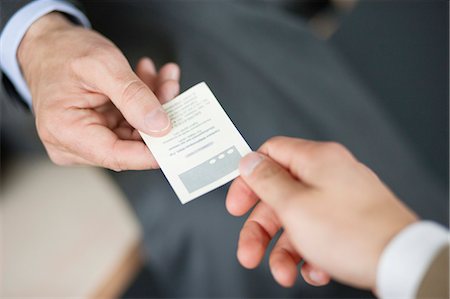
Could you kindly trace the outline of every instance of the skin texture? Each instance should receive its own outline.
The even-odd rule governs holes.
[[[401,230],[417,220],[417,216],[399,201],[371,170],[356,160],[349,151],[339,144],[335,143],[316,142],[286,137],[275,137],[263,144],[257,153],[251,153],[242,159],[240,165],[241,176],[234,181],[229,190],[226,202],[227,210],[236,217],[246,213],[254,207],[240,232],[237,254],[240,263],[247,268],[255,268],[261,261],[269,243],[277,232],[283,229],[282,234],[270,254],[270,268],[275,279],[281,286],[290,287],[295,283],[298,275],[297,266],[301,260],[305,261],[301,269],[301,273],[306,282],[316,286],[325,285],[333,278],[339,281],[356,287],[375,290],[377,265],[382,251],[391,239]]]
[[[59,13],[51,13],[38,19],[28,30],[18,49],[18,60],[32,95],[32,101],[36,122],[37,131],[52,161],[59,165],[94,165],[117,170],[158,168],[158,164],[142,140],[137,130],[155,136],[167,135],[171,128],[170,121],[160,105],[178,95],[179,89],[180,68],[174,63],[165,64],[158,72],[150,58],[142,58],[137,65],[135,73],[120,50],[110,41],[96,32],[74,25]]]

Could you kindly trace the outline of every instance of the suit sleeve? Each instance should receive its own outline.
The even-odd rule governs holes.
[[[33,1],[31,0],[6,0],[1,2],[1,10],[0,8],[1,14],[1,23],[0,31],[3,31],[3,29],[6,24],[11,17],[20,9],[31,2]]]
[[[1,15],[0,22],[0,32],[1,32],[8,21],[16,12],[28,4],[34,1],[40,1],[38,0],[2,0],[0,3],[0,17]],[[65,2],[69,3],[77,7],[78,9],[83,10],[83,8],[80,2],[79,1],[71,0],[66,0]]]
[[[58,11],[67,15],[74,23],[78,23],[89,28],[90,25],[88,20],[80,9],[79,3],[75,1],[63,0],[37,0],[33,1],[25,0],[7,0],[1,3],[1,11],[2,19],[0,37],[0,65],[2,73],[2,84],[7,93],[13,97],[22,99],[31,108],[31,96],[17,60],[17,50],[23,37],[28,29],[37,19],[50,12]]]
[[[450,279],[449,274],[449,246],[445,246],[447,247],[441,249],[427,271],[419,287],[417,294],[417,298],[450,298],[449,289],[449,283]]]
[[[5,0],[0,2],[0,32],[2,32],[6,24],[11,17],[20,9],[28,4],[34,0]],[[17,99],[13,102],[22,104],[25,102],[19,100],[20,98],[10,80],[6,77],[2,70],[1,73],[1,86],[10,97]]]
[[[449,285],[448,276],[448,261],[449,233],[447,228],[430,221],[420,221],[409,226],[404,229],[391,240],[382,253],[378,266],[377,275],[377,294],[382,298],[447,298]]]

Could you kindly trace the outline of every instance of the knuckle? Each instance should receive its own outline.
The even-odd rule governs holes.
[[[50,159],[53,164],[60,166],[66,166],[70,165],[66,159],[58,152],[52,150],[48,150],[47,152]]]
[[[84,74],[87,71],[98,71],[100,70],[105,71],[108,73],[112,70],[117,63],[121,62],[125,59],[119,50],[113,45],[106,43],[100,45],[94,46],[84,53],[83,54],[73,58],[69,62],[69,64],[74,73],[78,75]]]
[[[39,137],[44,144],[47,143],[51,142],[54,138],[54,136],[52,132],[52,127],[51,123],[47,121],[43,121],[39,118],[37,116],[35,124],[37,132]]]
[[[113,165],[115,166],[114,169],[116,172],[120,172],[125,169],[123,166],[122,162],[121,161],[118,157],[115,157],[114,160]]]
[[[264,143],[270,146],[274,146],[280,143],[281,142],[285,141],[288,138],[284,136],[275,136],[270,138]]]
[[[317,150],[317,146],[314,144],[311,145],[303,149],[301,157],[298,157],[298,159],[302,159],[308,162],[308,164],[314,164],[320,162],[322,157],[321,158],[321,153]]]
[[[74,73],[78,75],[83,73],[86,68],[91,68],[96,69],[97,67],[95,59],[88,53],[75,57],[71,58],[68,62],[70,68]],[[94,65],[91,64],[95,63],[94,64]]]
[[[120,172],[125,169],[122,161],[116,153],[116,144],[113,144],[111,152],[104,157],[103,158],[100,163],[100,166],[111,169],[112,170],[116,172]]]
[[[77,77],[82,78],[85,74],[87,71],[94,70],[98,71],[100,69],[101,65],[96,60],[91,57],[87,55],[77,57],[73,58],[68,62],[70,70],[74,75],[74,77]]]
[[[113,171],[120,172],[121,170],[117,167],[116,162],[113,158],[112,155],[108,155],[104,157],[103,157],[98,164],[101,167],[113,170]]]
[[[43,143],[44,143],[48,142],[51,136],[47,128],[40,123],[36,123],[36,129],[39,137]]]
[[[147,91],[147,87],[140,81],[136,79],[130,81],[125,84],[122,90],[122,96],[123,104],[126,106],[131,103],[137,99],[142,97],[146,92]]]
[[[324,144],[323,145],[322,150],[322,154],[327,157],[334,160],[334,159],[339,160],[343,159],[348,158],[350,157],[350,153],[347,149],[346,147],[339,143],[335,142],[328,142]]]
[[[323,164],[325,163],[323,154],[320,150],[320,144],[313,142],[315,143],[310,143],[306,146],[304,146],[297,152],[302,153],[293,157],[293,164],[296,165],[296,171],[298,176],[307,181],[313,180],[317,173],[321,169]]]
[[[270,138],[261,146],[261,150],[265,152],[270,152],[272,148],[273,149],[276,148],[280,145],[284,143],[288,138],[289,137],[281,136],[275,136]]]
[[[255,170],[255,177],[257,177],[259,181],[264,181],[269,180],[274,177],[276,177],[281,174],[282,169],[274,164],[264,159],[261,163]]]
[[[121,61],[124,59],[123,56],[118,48],[112,44],[108,43],[103,43],[101,44],[91,48],[87,53],[87,57],[94,59],[101,62],[106,65],[109,65],[114,62],[118,60]]]

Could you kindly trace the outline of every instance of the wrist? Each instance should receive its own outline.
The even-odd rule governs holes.
[[[68,28],[76,26],[68,20],[64,15],[58,12],[52,12],[43,16],[37,20],[29,27],[20,44],[17,50],[17,59],[20,67],[27,82],[29,83],[29,79],[27,73],[27,68],[28,69],[33,58],[35,58],[38,53],[36,50],[36,44],[40,41],[46,36],[52,33],[68,29]]]
[[[376,257],[372,267],[370,273],[372,273],[371,286],[370,285],[371,290],[377,293],[377,277],[382,257],[385,252],[392,242],[394,240],[406,229],[411,226],[419,222],[421,220],[413,213],[408,211],[402,215],[398,212],[396,221],[387,222],[384,227],[381,223],[380,228],[384,233],[383,237],[380,239],[379,246],[376,251]]]

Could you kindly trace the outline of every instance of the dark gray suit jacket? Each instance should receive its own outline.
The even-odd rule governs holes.
[[[5,0],[1,2],[1,10],[0,16],[1,14],[0,23],[0,31],[4,29],[3,28],[6,24],[12,15],[21,8],[32,1],[33,0]]]
[[[430,171],[429,164],[422,161],[397,125],[396,118],[388,117],[375,92],[366,88],[363,76],[353,72],[347,61],[343,60],[329,44],[317,40],[305,27],[303,21],[288,13],[259,7],[256,2],[212,1],[161,1],[155,5],[154,1],[109,1],[107,6],[98,1],[84,1],[85,10],[95,29],[112,39],[132,62],[142,55],[167,55],[162,61],[175,58],[183,70],[182,89],[205,79],[252,148],[256,148],[266,139],[275,135],[288,135],[311,139],[336,140],[346,145],[362,161],[376,171],[395,192],[422,216],[448,224],[448,191]],[[283,290],[274,284],[265,261],[255,273],[246,271],[236,262],[235,253],[236,238],[244,220],[226,216],[223,206],[226,188],[218,189],[187,205],[181,206],[159,172],[128,172],[114,175],[133,205],[144,228],[146,252],[150,258],[148,266],[155,275],[154,279],[167,296],[220,297],[283,297],[294,296],[294,290]],[[299,291],[297,296],[340,297],[368,297],[334,286],[314,290],[298,283],[296,287]],[[2,1],[2,19],[4,23],[12,13],[29,1]],[[345,39],[351,42],[349,49],[355,49],[364,44],[363,35],[356,44],[350,36]],[[421,42],[414,33],[415,47],[432,48],[429,41]],[[355,29],[371,26],[365,18]],[[366,50],[362,56],[365,61],[375,56]],[[374,34],[367,37],[380,42],[380,36]],[[381,20],[375,17],[372,27],[377,27]],[[406,11],[404,5],[394,13]],[[429,77],[429,72],[416,72]],[[413,36],[409,31],[402,35]],[[423,54],[418,59],[431,56]],[[370,9],[377,16],[376,10]]]
[[[1,3],[1,11],[0,16],[1,14],[0,23],[0,30],[1,32],[8,21],[12,16],[16,12],[21,8],[23,7],[34,0],[3,0]],[[66,0],[79,8],[81,8],[81,6],[79,2],[74,0]]]
[[[1,9],[0,10],[0,32],[2,31],[6,24],[13,15],[20,9],[34,0],[3,0],[0,5]],[[23,103],[20,98],[15,89],[6,75],[2,71],[1,75],[4,88],[11,98],[13,98],[16,103]],[[66,0],[69,2],[81,9],[81,6],[79,2],[74,0]]]

